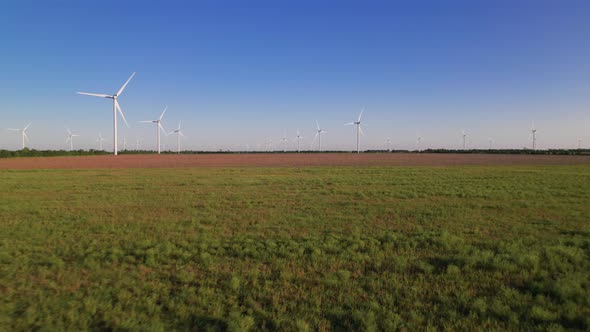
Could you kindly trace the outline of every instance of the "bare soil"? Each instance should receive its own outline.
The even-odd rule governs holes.
[[[447,166],[470,165],[561,165],[590,164],[590,156],[523,155],[463,154],[428,154],[394,153],[369,153],[365,154],[343,153],[290,153],[288,154],[206,154],[184,155],[135,155],[103,156],[49,157],[35,157],[0,159],[0,169],[77,169],[100,168],[163,168],[186,167],[286,167],[319,166]]]

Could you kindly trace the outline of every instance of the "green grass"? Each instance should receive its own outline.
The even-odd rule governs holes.
[[[590,329],[590,166],[523,167],[383,168],[271,168],[0,171],[0,330],[232,330],[291,330],[296,331],[434,329],[460,330],[491,329],[535,330]]]

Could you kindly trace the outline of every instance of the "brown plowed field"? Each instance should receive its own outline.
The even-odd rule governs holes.
[[[285,167],[320,166],[445,166],[468,165],[559,165],[590,164],[590,156],[521,155],[454,154],[421,154],[399,153],[394,154],[384,153],[356,154],[351,153],[299,154],[207,154],[185,155],[130,155],[108,156],[52,157],[18,158],[0,159],[0,169],[75,169],[98,168],[162,168],[185,167]]]

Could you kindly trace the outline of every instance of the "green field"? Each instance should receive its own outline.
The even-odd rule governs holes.
[[[0,171],[0,330],[231,330],[285,330],[302,331],[427,329],[469,330],[480,329],[543,330],[590,329],[590,166],[514,167],[397,167],[162,169]]]

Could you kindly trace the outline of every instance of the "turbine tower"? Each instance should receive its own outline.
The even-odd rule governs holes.
[[[419,153],[421,151],[420,149],[420,145],[422,138],[419,134],[417,137],[416,144],[416,149]]]
[[[177,135],[177,153],[180,153],[180,136],[183,136],[184,138],[184,134],[181,131],[181,121],[179,121],[178,128],[178,129],[173,131],[168,134],[171,134],[176,133]]]
[[[492,150],[493,140],[494,139],[490,138],[488,139],[489,143],[489,149]]]
[[[118,98],[122,93],[125,88],[129,82],[134,76],[136,72],[134,72],[120,89],[114,95],[100,94],[81,92],[76,92],[79,94],[92,96],[111,99],[113,100],[113,151],[114,155],[118,155],[118,148],[117,144],[118,140],[117,127],[117,113],[118,111],[128,128],[129,126],[121,109],[118,102]]]
[[[320,128],[319,122],[317,120],[316,123],[317,129],[316,134],[312,142],[312,146],[316,139],[318,139],[318,151],[322,152],[321,151],[321,136],[322,134],[326,134],[327,132]]]
[[[300,132],[298,128],[297,130],[297,136],[296,134],[297,143],[297,151],[299,154],[300,150],[300,139],[303,138],[303,137]]]
[[[156,124],[157,138],[157,153],[160,154],[161,152],[161,143],[160,129],[167,137],[167,134],[163,127],[161,123],[163,117],[167,109],[167,106],[166,106],[158,119],[154,120],[139,121],[142,123],[154,123]]]
[[[580,137],[578,140],[578,149],[582,149],[581,148],[582,139]]]
[[[26,148],[25,147],[25,140],[29,142],[31,142],[26,134],[26,131],[29,127],[31,124],[30,122],[28,125],[21,129],[18,129],[8,128],[9,131],[21,132],[22,145],[22,149]]]
[[[78,137],[81,135],[73,134],[67,127],[66,129],[68,133],[67,140],[66,138],[66,143],[70,142],[70,151],[73,151],[73,137]]]
[[[99,142],[99,150],[101,151],[103,150],[103,146],[104,138],[103,139],[102,135],[100,131],[97,139],[98,144]]]
[[[531,131],[530,129],[532,141],[532,149],[535,150],[536,150],[536,135],[537,129],[535,129],[534,125],[534,121],[531,126]]]
[[[361,118],[364,111],[364,108],[363,108],[360,113],[357,120],[350,123],[344,124],[347,125],[356,125],[357,128],[356,133],[356,147],[357,153],[360,153],[360,149],[359,145],[360,135],[363,134],[364,136],[361,126]]]

